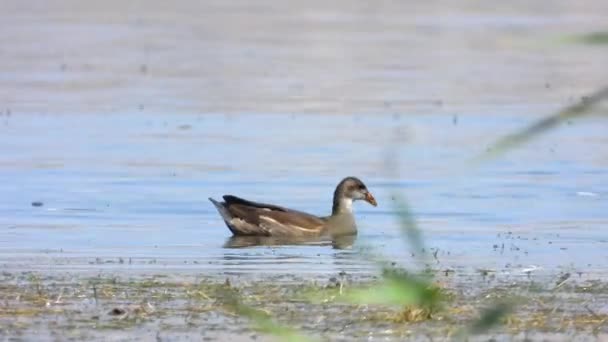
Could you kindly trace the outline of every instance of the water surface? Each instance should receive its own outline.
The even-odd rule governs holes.
[[[423,232],[432,267],[468,273],[487,268],[512,276],[573,271],[603,277],[608,259],[607,233],[608,164],[606,122],[600,118],[571,122],[546,136],[480,168],[470,168],[466,161],[485,150],[495,139],[579,99],[606,83],[605,48],[575,44],[564,38],[605,28],[606,2],[594,1],[583,6],[553,1],[486,5],[482,3],[387,3],[261,2],[181,2],[169,10],[160,2],[148,1],[144,7],[110,1],[93,5],[67,0],[26,6],[13,0],[3,3],[0,37],[0,214],[0,265],[6,270],[169,272],[263,276],[270,273],[318,276],[338,273],[373,274],[376,268],[353,252],[360,247],[370,248],[409,267],[415,263],[410,250],[402,241],[393,200],[396,193],[406,197]],[[353,249],[340,250],[325,246],[264,246],[236,249],[223,248],[230,235],[208,199],[228,193],[325,215],[329,213],[333,190],[338,181],[349,174],[361,177],[379,200],[379,208],[356,204],[360,233]]]
[[[356,247],[372,248],[390,258],[410,266],[415,261],[402,238],[396,218],[394,195],[401,194],[408,199],[430,251],[435,252],[432,267],[470,272],[482,268],[517,274],[531,267],[537,272],[578,271],[601,274],[607,257],[604,229],[608,220],[606,205],[608,175],[601,151],[606,139],[601,118],[577,122],[481,168],[467,168],[467,160],[484,149],[496,134],[518,128],[534,117],[461,115],[456,125],[451,117],[430,115],[302,116],[252,114],[235,116],[217,115],[152,115],[142,113],[118,115],[14,115],[5,120],[2,137],[0,258],[5,269],[74,270],[185,270],[189,272],[330,274],[339,272],[370,273],[374,266],[357,256]],[[229,193],[325,215],[330,212],[332,191],[341,177],[353,174],[362,178],[380,202],[377,209],[361,202],[355,205],[360,232],[353,249],[339,250],[327,245],[301,246],[262,246],[238,249],[222,248],[231,235],[207,198]],[[394,142],[400,127],[408,130],[406,142]],[[387,157],[400,162],[398,171],[388,169]],[[428,130],[422,138],[418,135],[424,128]],[[30,205],[39,200],[43,206]]]

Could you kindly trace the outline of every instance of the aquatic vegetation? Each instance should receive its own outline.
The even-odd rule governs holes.
[[[205,278],[198,280],[175,280],[158,283],[155,288],[148,285],[158,277],[153,276],[133,277],[96,277],[97,298],[91,287],[91,280],[86,278],[38,276],[30,279],[24,277],[0,278],[0,325],[12,334],[26,333],[35,327],[54,322],[51,328],[64,334],[103,333],[122,331],[136,332],[140,329],[154,329],[160,332],[187,332],[192,337],[200,336],[200,328],[219,331],[223,334],[250,332],[249,326],[253,326],[255,332],[277,336],[283,340],[301,341],[327,338],[347,332],[348,336],[373,336],[402,337],[419,334],[445,338],[463,339],[472,334],[484,333],[488,329],[502,325],[499,331],[514,334],[527,330],[544,331],[563,331],[570,329],[603,333],[607,332],[606,315],[601,306],[608,298],[606,282],[588,282],[562,286],[555,292],[552,281],[530,291],[530,283],[498,285],[470,293],[444,289],[436,285],[428,289],[416,287],[405,287],[403,283],[422,285],[419,279],[412,280],[409,276],[388,274],[385,278],[344,285],[342,291],[335,285],[295,282],[278,284],[272,276],[265,280],[233,284],[217,278]],[[44,303],[33,296],[38,284],[48,302]],[[375,289],[389,289],[392,293],[386,297],[366,290]],[[102,295],[104,287],[112,285],[111,290]],[[385,302],[387,298],[398,299],[395,303]],[[578,288],[588,288],[591,292],[579,292]],[[406,293],[420,293],[417,298]],[[166,298],[158,297],[159,293],[167,294]],[[441,272],[436,272],[435,278],[440,277]]]

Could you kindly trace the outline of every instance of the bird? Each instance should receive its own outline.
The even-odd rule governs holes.
[[[353,201],[364,200],[375,207],[378,203],[367,187],[358,177],[345,177],[336,187],[333,196],[333,203],[331,215],[323,217],[316,216],[308,213],[279,206],[251,201],[231,195],[223,195],[223,203],[209,198],[234,236],[263,236],[295,238],[313,238],[323,236],[334,237],[348,235],[355,235],[357,231],[352,207]]]

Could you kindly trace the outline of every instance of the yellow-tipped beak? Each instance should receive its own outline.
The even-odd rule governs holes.
[[[371,193],[367,191],[365,200],[369,203],[374,206],[377,206],[377,203],[375,199]]]

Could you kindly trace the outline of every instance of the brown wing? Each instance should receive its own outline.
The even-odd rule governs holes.
[[[320,218],[310,214],[278,206],[248,201],[234,196],[224,196],[225,203],[224,206],[230,214],[237,225],[241,225],[245,227],[248,235],[270,235],[275,236],[280,235],[303,236],[317,235],[322,231],[325,221]],[[255,232],[251,231],[253,227],[258,227]]]

